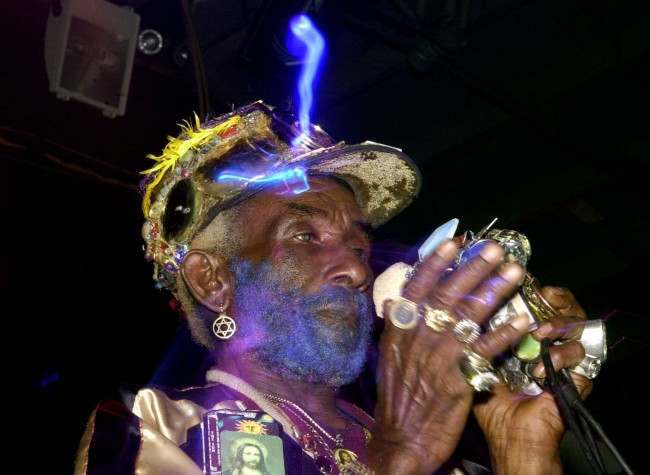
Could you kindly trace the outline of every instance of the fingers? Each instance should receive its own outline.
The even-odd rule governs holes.
[[[557,371],[564,368],[570,369],[578,365],[585,358],[585,351],[583,346],[577,340],[559,345],[552,346],[549,350],[549,354],[554,368]],[[541,361],[535,368],[532,373],[534,377],[542,378],[546,376],[546,374],[543,363]]]
[[[586,313],[572,293],[572,292],[565,288],[559,287],[554,287],[547,286],[541,289],[541,291],[543,297],[561,316],[577,316],[586,319],[587,317]]]
[[[503,251],[500,246],[493,243],[486,243],[480,251],[480,255],[468,261],[431,289],[429,296],[429,302],[434,308],[451,309],[487,278],[499,264],[503,255]]]
[[[507,324],[499,327],[482,335],[473,346],[473,350],[487,359],[491,359],[509,349],[512,345],[518,341],[527,333],[529,321],[527,315],[519,315]]]
[[[482,322],[493,314],[503,303],[503,301],[513,293],[519,284],[524,274],[523,268],[516,264],[506,264],[499,269],[492,277],[482,282],[476,290],[458,302],[454,309],[454,313],[459,319],[468,318],[478,323]]]
[[[559,316],[540,324],[539,328],[533,333],[533,337],[540,341],[544,338],[549,338],[552,340],[562,339],[566,340],[579,338],[581,335],[586,321],[584,318],[575,316]]]
[[[426,300],[431,288],[436,286],[440,281],[446,269],[452,266],[454,260],[457,254],[458,248],[454,242],[449,239],[440,244],[433,254],[428,257],[419,265],[415,274],[405,287],[402,294],[405,298],[414,302],[418,303]],[[413,340],[418,332],[407,331],[398,329],[395,325],[390,324],[385,327],[384,333],[384,337],[387,343],[406,339],[408,344],[412,345]],[[384,311],[387,316],[391,302],[384,302]]]
[[[593,388],[593,382],[587,378],[581,375],[569,371],[572,381],[573,381],[580,396],[582,400],[586,399],[591,392]]]
[[[418,267],[417,272],[411,281],[408,282],[403,292],[404,297],[410,300],[417,302],[424,300],[430,291],[430,289],[438,283],[445,270],[450,267],[457,253],[458,249],[454,242],[447,240],[442,243],[431,256],[427,257]]]

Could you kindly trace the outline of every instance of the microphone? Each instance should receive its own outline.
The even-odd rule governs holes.
[[[395,299],[400,296],[405,285],[415,270],[415,267],[402,262],[397,262],[389,267],[375,279],[373,290],[373,299],[376,313],[380,318],[384,318],[383,308],[386,301]],[[453,238],[459,224],[458,218],[453,218],[437,228],[430,235],[418,249],[418,254],[419,262],[421,262],[432,253],[444,240]]]

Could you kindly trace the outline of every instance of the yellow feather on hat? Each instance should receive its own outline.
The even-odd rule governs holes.
[[[242,117],[234,116],[210,128],[202,128],[198,117],[195,112],[194,116],[195,122],[195,128],[187,121],[180,125],[182,132],[179,137],[174,137],[168,136],[169,141],[165,147],[161,155],[157,156],[150,154],[146,157],[157,162],[154,166],[139,173],[145,175],[156,174],[153,180],[147,185],[143,199],[142,208],[145,218],[148,218],[151,202],[151,196],[154,190],[164,177],[168,171],[173,169],[181,157],[190,150],[202,145],[208,142],[216,136],[221,136],[232,127],[237,125]]]

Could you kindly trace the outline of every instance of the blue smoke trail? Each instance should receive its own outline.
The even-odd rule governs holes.
[[[297,146],[304,138],[309,136],[310,118],[310,114],[313,101],[313,83],[321,60],[325,45],[325,41],[322,35],[306,15],[301,14],[292,18],[290,22],[290,29],[294,36],[306,46],[305,51],[301,61],[303,65],[298,83],[299,105],[299,121],[301,134],[292,141],[292,145]]]

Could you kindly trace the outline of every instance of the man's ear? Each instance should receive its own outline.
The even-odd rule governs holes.
[[[216,313],[225,312],[229,306],[232,298],[233,280],[232,274],[226,264],[226,260],[219,253],[211,253],[201,250],[192,250],[186,255],[180,268],[181,274],[192,296],[203,306]]]

